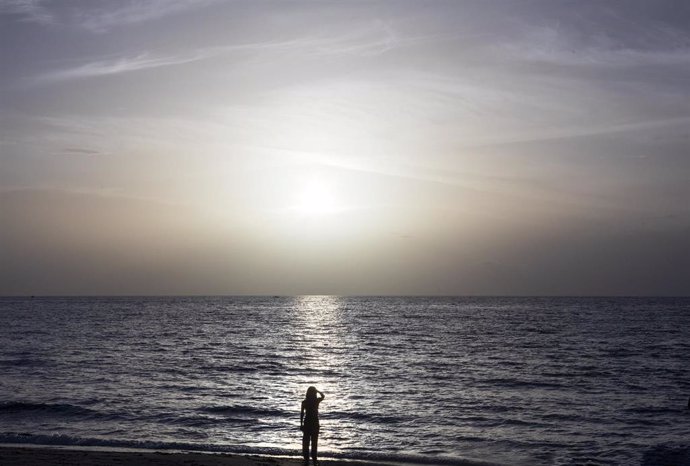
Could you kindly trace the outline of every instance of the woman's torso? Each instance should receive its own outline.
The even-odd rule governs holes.
[[[308,426],[318,426],[319,424],[318,410],[319,402],[322,400],[319,399],[315,400],[303,400],[302,404],[305,410],[305,418],[304,423]]]

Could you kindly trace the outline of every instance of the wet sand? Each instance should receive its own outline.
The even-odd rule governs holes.
[[[0,465],[5,466],[106,466],[214,466],[302,466],[302,459],[235,455],[225,454],[211,454],[191,452],[122,451],[112,451],[97,449],[68,449],[56,447],[27,447],[1,446],[0,451]],[[330,466],[339,462],[326,461]]]
[[[303,459],[296,457],[278,457],[217,453],[211,453],[125,449],[109,449],[101,447],[71,447],[28,445],[6,445],[0,445],[0,466],[168,466],[303,466]],[[405,466],[405,463],[331,459],[319,460],[320,466]],[[466,459],[453,462],[458,466],[499,466],[498,463]],[[426,466],[432,466],[434,461],[430,461]]]

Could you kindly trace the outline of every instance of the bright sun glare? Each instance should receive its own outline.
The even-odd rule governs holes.
[[[337,205],[333,190],[327,183],[319,180],[312,180],[305,185],[299,193],[296,200],[295,209],[299,213],[307,215],[314,215],[331,213],[337,210]]]

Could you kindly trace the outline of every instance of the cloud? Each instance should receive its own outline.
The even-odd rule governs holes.
[[[643,66],[673,66],[690,64],[690,35],[682,23],[687,14],[681,7],[677,9],[675,17],[664,16],[665,6],[649,9],[637,7],[631,2],[630,8],[619,8],[607,3],[598,2],[588,6],[579,4],[554,6],[554,10],[537,19],[531,17],[516,21],[518,25],[510,37],[506,37],[498,46],[516,59],[540,63],[568,66],[624,67]],[[570,13],[568,22],[561,19]]]
[[[45,7],[45,0],[2,0],[0,3],[0,15],[6,14],[19,16],[24,21],[45,24],[49,24],[53,23],[55,19],[51,12]]]
[[[170,15],[202,7],[218,1],[216,0],[148,0],[144,2],[132,1],[105,2],[93,0],[81,5],[75,6],[65,2],[50,2],[46,0],[0,0],[0,14],[17,15],[24,21],[46,24],[62,23],[69,24],[74,24],[95,33],[103,33],[122,26],[155,20]]]
[[[624,67],[654,65],[664,66],[685,65],[690,65],[690,48],[680,45],[663,49],[649,49],[632,47],[625,44],[617,44],[610,40],[601,39],[587,44],[579,44],[569,38],[557,28],[534,28],[527,37],[522,41],[507,42],[499,46],[517,59],[541,63],[547,63],[568,66],[583,66]]]
[[[202,7],[218,0],[148,0],[144,2],[136,1],[127,2],[123,5],[119,2],[115,4],[108,2],[106,7],[101,9],[87,9],[79,13],[77,20],[81,26],[93,32],[99,33],[106,32],[116,27],[154,20],[173,14]]]
[[[91,61],[75,67],[51,71],[35,78],[29,82],[33,84],[40,84],[98,77],[125,73],[142,70],[166,66],[178,65],[195,61],[205,58],[203,54],[194,53],[186,55],[152,57],[147,54],[142,54],[130,57],[123,57],[114,59]]]
[[[65,155],[87,155],[85,156],[99,155],[102,153],[97,150],[83,148],[75,147],[70,147],[68,148],[64,148],[60,154]]]
[[[465,148],[512,144],[545,141],[553,141],[565,139],[571,139],[612,134],[635,133],[644,130],[671,127],[684,127],[690,123],[690,117],[682,116],[683,117],[667,118],[630,122],[626,123],[594,124],[575,126],[564,126],[553,129],[542,129],[532,132],[526,132],[518,136],[501,137],[496,136],[484,141],[480,141],[474,144],[464,144]]]
[[[179,65],[195,62],[231,53],[242,52],[251,52],[255,53],[268,52],[284,53],[290,51],[294,51],[306,56],[339,55],[343,54],[363,56],[378,56],[400,45],[426,39],[422,37],[399,40],[390,25],[378,22],[372,26],[339,35],[329,35],[307,36],[280,41],[268,41],[225,45],[204,47],[174,55],[156,55],[146,52],[133,55],[89,61],[73,67],[49,71],[28,81],[31,84],[42,84],[114,75],[155,68]]]
[[[381,21],[375,21],[370,28],[369,26],[342,36],[329,39],[317,39],[313,40],[313,44],[314,50],[321,54],[349,54],[363,56],[375,56],[380,55],[395,48],[402,43],[392,26],[388,23]]]

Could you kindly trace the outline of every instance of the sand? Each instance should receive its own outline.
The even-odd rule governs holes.
[[[90,466],[94,465],[103,466],[160,466],[165,465],[178,466],[303,466],[301,459],[235,455],[225,454],[212,454],[188,452],[126,451],[121,451],[97,449],[70,449],[55,447],[26,447],[2,446],[0,450],[0,465],[5,466]],[[339,461],[325,461],[330,466],[338,465]]]
[[[71,447],[28,445],[0,445],[0,466],[165,466],[303,466],[303,459],[296,457],[276,457],[252,455],[225,454],[190,452],[178,452],[126,449],[111,449],[100,447]],[[403,463],[332,459],[319,460],[320,466],[406,466]],[[456,465],[477,466],[501,466],[497,463],[467,459],[455,461]]]

